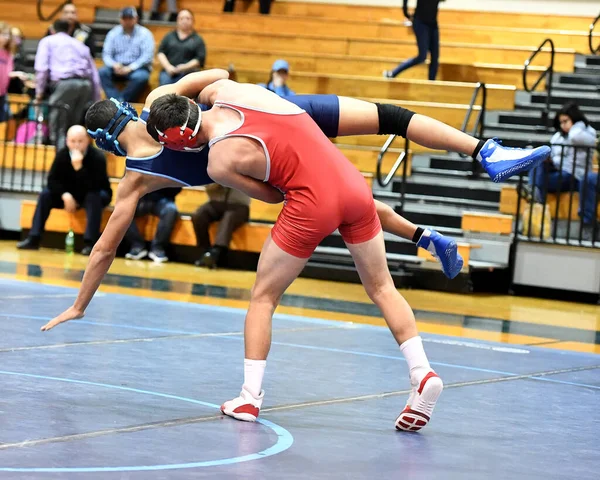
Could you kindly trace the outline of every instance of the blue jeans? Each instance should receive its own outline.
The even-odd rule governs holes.
[[[437,25],[429,25],[422,22],[417,18],[413,18],[413,29],[417,40],[418,50],[418,56],[410,59],[399,65],[391,72],[391,76],[395,77],[400,73],[410,68],[426,61],[428,52],[431,53],[429,72],[429,80],[435,80],[436,78],[439,65],[439,29]]]
[[[102,86],[108,98],[114,98],[120,101],[137,102],[148,82],[150,73],[146,68],[140,68],[132,72],[126,76],[119,76],[114,74],[112,68],[104,66],[99,69],[99,74]],[[124,81],[127,86],[121,91],[118,90],[114,83],[115,80]]]
[[[174,76],[169,75],[165,70],[164,70],[160,72],[159,77],[159,85],[161,86],[163,85],[176,83],[178,81],[186,75],[186,73],[178,74]]]
[[[169,198],[163,198],[156,202],[150,199],[146,199],[142,198],[138,203],[135,214],[136,218],[147,215],[152,214],[160,218],[159,220],[155,236],[151,244],[151,250],[159,249],[165,251],[169,244],[171,235],[179,214],[176,204]],[[126,237],[132,248],[136,247],[143,248],[145,244],[145,240],[138,228],[134,219],[126,232]]]
[[[547,193],[564,192],[575,190],[579,191],[579,216],[583,218],[583,223],[588,225],[593,223],[594,219],[595,207],[597,198],[598,174],[593,172],[588,173],[584,181],[579,181],[568,172],[555,170],[550,170],[550,165],[546,162],[529,173],[528,183],[532,188],[535,202],[545,203]]]

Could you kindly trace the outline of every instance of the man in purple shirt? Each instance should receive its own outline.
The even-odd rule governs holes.
[[[53,26],[55,33],[42,39],[39,44],[35,59],[36,83],[36,103],[48,97],[50,108],[49,118],[50,140],[59,149],[64,146],[66,131],[70,126],[81,123],[87,107],[93,102],[101,99],[101,89],[99,75],[88,47],[68,34],[69,24],[63,20],[56,20]]]

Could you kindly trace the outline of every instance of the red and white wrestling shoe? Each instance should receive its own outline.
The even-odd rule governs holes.
[[[258,398],[256,398],[243,386],[239,397],[226,402],[221,407],[222,413],[241,421],[253,422],[257,420],[264,396],[264,389]]]
[[[395,426],[397,430],[412,432],[416,432],[420,430],[428,424],[437,401],[443,389],[443,383],[440,377],[434,371],[430,371],[421,381],[418,385],[413,385],[412,390],[405,408],[396,419]]]

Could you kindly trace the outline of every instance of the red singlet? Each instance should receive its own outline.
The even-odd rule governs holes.
[[[271,232],[272,238],[279,247],[291,255],[301,258],[308,258],[324,238],[338,229],[345,242],[353,244],[365,242],[375,237],[382,230],[371,191],[363,176],[345,156],[327,138],[306,112],[284,114],[265,112],[249,107],[218,101],[213,106],[231,108],[241,115],[241,126],[223,136],[211,140],[210,145],[229,137],[249,137],[261,143],[264,149],[267,163],[264,181],[283,192],[285,196],[285,204]]]

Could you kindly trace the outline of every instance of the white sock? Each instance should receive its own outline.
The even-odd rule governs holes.
[[[431,369],[430,365],[424,350],[422,340],[420,336],[416,336],[407,340],[400,345],[400,348],[407,362],[409,368],[411,380],[421,381],[422,379]]]
[[[424,229],[423,233],[420,238],[419,241],[419,242],[423,240],[424,236],[426,238],[429,238],[430,237],[432,232],[428,229]]]
[[[255,398],[259,397],[261,392],[264,373],[266,365],[266,360],[258,360],[244,359],[244,386]]]

